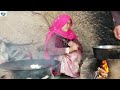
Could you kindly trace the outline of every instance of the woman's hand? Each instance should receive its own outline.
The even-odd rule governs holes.
[[[71,41],[68,43],[68,46],[73,47],[71,46],[77,45],[78,46],[75,42]]]
[[[77,50],[78,50],[78,48],[79,46],[75,43],[72,41],[71,40],[68,44],[70,47],[70,52]]]
[[[119,25],[115,27],[114,30],[114,35],[116,39],[120,40],[120,25]]]
[[[73,51],[78,50],[78,45],[72,45],[74,46],[70,47]]]

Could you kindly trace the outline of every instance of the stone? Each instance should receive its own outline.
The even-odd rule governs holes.
[[[120,59],[108,59],[107,61],[109,68],[109,79],[120,79]]]
[[[33,42],[34,43],[39,43],[41,47],[43,44],[44,46],[45,36],[48,30],[48,25],[46,21],[42,15],[40,14],[32,13],[32,11],[8,11],[8,15],[5,17],[0,17],[0,36],[1,38],[6,39],[13,43],[18,44],[24,44]]]

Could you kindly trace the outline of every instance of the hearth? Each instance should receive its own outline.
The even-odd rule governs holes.
[[[95,74],[94,79],[120,79],[120,59],[114,59],[100,60],[94,59],[98,61],[97,62],[96,67],[97,67],[95,71]]]
[[[108,60],[101,60],[97,61],[97,70],[95,71],[95,75],[94,79],[107,79],[108,77],[109,71],[109,67],[107,61]]]
[[[96,67],[97,65],[96,71],[95,69],[95,74],[94,79],[119,79],[120,77],[120,72],[119,74],[120,66],[120,46],[110,45],[100,45],[102,46],[97,46],[93,47],[94,57],[96,58],[97,62]]]

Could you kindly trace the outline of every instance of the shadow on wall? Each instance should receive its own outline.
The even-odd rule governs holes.
[[[96,23],[100,23],[99,24],[96,28],[95,26],[96,32],[97,36],[98,34],[99,45],[116,45],[120,43],[119,41],[115,39],[113,31],[114,27],[112,19],[112,15],[111,12],[103,12],[105,13],[100,13],[95,15],[96,18],[98,18],[96,21]]]

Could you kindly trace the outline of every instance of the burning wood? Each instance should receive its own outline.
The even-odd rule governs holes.
[[[108,76],[109,69],[107,64],[106,60],[103,60],[100,67],[98,67],[97,71],[95,73],[95,79],[106,79]]]
[[[103,60],[101,66],[108,74],[109,70],[106,60]]]

